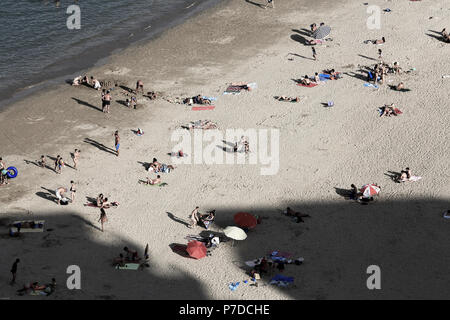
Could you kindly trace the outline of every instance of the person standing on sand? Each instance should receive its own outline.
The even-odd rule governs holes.
[[[120,137],[118,131],[119,130],[115,131],[114,135],[115,139],[115,147],[117,155],[118,157],[119,155],[120,141]]]
[[[110,113],[110,106],[112,97],[111,97],[110,93],[109,89],[103,97],[102,101],[102,105],[104,105],[103,109],[102,107],[104,113]]]
[[[41,155],[40,161],[39,164],[40,167],[45,168],[46,166],[46,159],[44,155]]]
[[[74,181],[70,181],[71,185],[70,191],[71,193],[71,201],[73,204],[74,200],[76,191],[76,187],[74,183]]]
[[[102,112],[105,113],[105,111],[106,103],[104,98],[106,94],[106,89],[103,89],[102,92],[101,96],[102,104]]]
[[[62,173],[62,167],[66,166],[65,165],[65,164],[62,157],[59,157],[58,164],[57,169],[58,167],[58,169],[57,173],[60,174]]]
[[[106,214],[106,212],[103,207],[102,209],[101,207],[100,212],[100,217],[98,221],[99,222],[101,223],[101,231],[104,232],[104,222],[105,224],[108,220]]]
[[[60,155],[57,155],[57,158],[55,159],[54,166],[54,170],[57,174],[58,172],[58,170],[57,170],[59,163],[60,157],[61,159]]]
[[[77,167],[80,155],[81,150],[77,149],[75,149],[73,155],[72,160],[73,158],[74,165],[74,169],[77,170]]]
[[[317,60],[317,58],[316,51],[314,47],[312,47],[312,52],[313,58],[316,62]]]
[[[18,264],[20,261],[21,260],[17,258],[13,264],[10,272],[12,273],[12,277],[11,284],[14,284],[16,280],[16,277]]]
[[[144,87],[143,82],[142,80],[138,80],[136,84],[136,93],[137,95],[138,91],[141,91],[143,95],[144,93]]]
[[[194,227],[198,224],[199,218],[199,208],[197,205],[194,210],[192,212],[190,216],[190,218],[192,222],[188,227],[190,228]]]
[[[3,171],[7,169],[6,165],[1,156],[0,159],[0,184],[3,184],[6,180],[6,174],[3,174]]]
[[[275,8],[274,4],[274,0],[267,0],[267,3],[265,7],[263,8],[267,8],[269,5],[270,4],[272,8]]]

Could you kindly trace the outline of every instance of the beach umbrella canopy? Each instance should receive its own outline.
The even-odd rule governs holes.
[[[318,29],[313,32],[313,37],[316,39],[323,39],[327,37],[330,33],[331,32],[331,28],[328,26],[323,25],[325,26],[320,26]]]
[[[186,250],[188,252],[189,256],[196,259],[200,259],[205,257],[207,252],[207,249],[204,243],[194,240],[188,243]]]
[[[240,228],[233,226],[229,226],[224,229],[224,233],[227,237],[232,239],[235,240],[244,240],[247,238],[247,234]]]
[[[257,224],[257,218],[253,215],[247,212],[239,212],[234,215],[234,221],[239,227],[246,228],[250,228],[248,229],[254,228]]]
[[[376,195],[381,191],[380,187],[373,184],[365,184],[360,190],[364,198],[369,198]]]

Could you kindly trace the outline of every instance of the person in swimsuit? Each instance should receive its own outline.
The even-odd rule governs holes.
[[[62,157],[59,155],[58,154],[56,160],[55,158],[54,166],[54,170],[57,174],[58,172],[57,168],[58,170],[59,159]]]
[[[191,228],[197,225],[199,221],[199,215],[200,215],[199,211],[199,207],[197,205],[193,211],[192,211],[190,215],[191,223],[188,227]]]
[[[312,47],[312,52],[313,58],[316,62],[317,60],[317,56],[316,51],[314,47]]]
[[[74,181],[70,181],[71,185],[70,191],[71,193],[71,202],[74,202],[75,195],[76,191],[76,187],[74,183]]]
[[[96,199],[96,203],[97,207],[101,207],[103,206],[104,198],[103,194],[99,194],[97,198]]]
[[[108,220],[106,214],[106,212],[103,207],[102,209],[101,207],[100,212],[100,217],[98,221],[99,222],[101,223],[101,231],[104,232],[104,222],[105,224]]]
[[[123,251],[124,250],[126,254],[126,260],[129,261],[136,261],[140,260],[140,259],[136,250],[129,249],[128,247],[124,247]]]
[[[110,108],[111,100],[112,98],[109,89],[103,97],[102,104],[103,106],[104,104],[103,112],[108,113],[110,113]]]
[[[47,167],[46,166],[46,159],[44,155],[41,155],[40,161],[39,162],[39,166],[43,168]]]
[[[58,161],[57,170],[58,172],[56,173],[61,174],[62,172],[62,167],[66,166],[65,165],[65,164],[62,157],[60,157]]]
[[[305,77],[300,81],[301,84],[306,85],[310,85],[311,83],[310,79],[309,79],[308,75],[303,76]]]
[[[147,177],[147,179],[146,184],[149,185],[154,185],[159,184],[161,183],[161,179],[160,174],[159,176],[158,174],[156,179],[151,179]]]
[[[142,80],[138,80],[136,84],[136,95],[139,91],[143,92],[141,93],[144,94],[144,87],[143,82]]]
[[[272,8],[275,8],[274,4],[274,0],[267,0],[267,3],[265,7],[263,8],[267,8],[269,5],[270,4]]]
[[[81,150],[77,149],[75,149],[73,155],[72,160],[73,158],[74,165],[74,169],[77,170],[78,161],[79,159]]]
[[[7,177],[6,172],[5,172],[7,168],[5,163],[2,158],[1,156],[0,158],[0,184],[4,184],[5,182],[7,185]]]
[[[116,130],[114,134],[115,140],[115,147],[117,155],[118,156],[119,156],[120,140],[120,138],[118,130],[117,131]]]

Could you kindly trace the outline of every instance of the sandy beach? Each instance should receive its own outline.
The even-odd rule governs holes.
[[[381,13],[381,29],[369,30],[366,24],[369,15],[363,1],[276,1],[276,9],[263,9],[257,0],[229,0],[205,11],[151,41],[135,45],[109,58],[106,64],[89,70],[86,74],[134,88],[138,79],[144,81],[144,91],[158,91],[164,98],[191,97],[200,94],[217,98],[214,110],[192,111],[190,106],[171,103],[163,99],[150,100],[138,94],[138,109],[130,109],[120,103],[127,98],[117,86],[112,92],[111,114],[102,113],[100,91],[65,83],[17,102],[0,113],[0,155],[8,166],[18,167],[19,176],[0,188],[0,225],[4,227],[0,239],[0,298],[21,299],[445,299],[450,298],[448,267],[450,263],[450,222],[441,215],[450,208],[448,102],[450,84],[448,58],[450,44],[440,41],[438,32],[449,25],[450,9],[448,1],[372,1],[368,4],[392,9]],[[144,169],[154,158],[171,165],[172,133],[182,125],[204,118],[216,122],[221,133],[228,129],[271,129],[279,131],[279,169],[275,175],[261,175],[262,164],[178,164],[173,172],[160,174],[167,187],[144,186],[137,181],[157,175]],[[210,256],[200,260],[184,258],[170,249],[172,244],[187,244],[186,236],[222,232],[225,227],[234,225],[233,215],[244,210],[262,218],[245,241],[221,243]],[[245,261],[256,259],[277,249],[305,259],[302,265],[287,265],[283,275],[294,277],[294,285],[283,289],[262,279],[258,288],[241,283],[249,277]],[[405,73],[387,76],[380,88],[365,87],[364,67],[377,63],[377,50],[382,49],[385,63],[399,62]],[[141,251],[149,244],[150,266],[141,271],[115,270],[110,263],[125,246]],[[375,182],[383,188],[375,202],[365,206],[345,199],[341,193],[352,184],[359,186]],[[48,282],[54,276],[58,283],[57,291],[49,297],[17,296],[15,292],[26,282]],[[323,22],[330,26],[332,40],[316,46],[317,62],[312,59],[311,46],[305,45],[310,24]],[[9,237],[7,224],[23,219],[45,220],[46,232]],[[197,205],[204,212],[215,209],[217,217],[211,229],[187,228],[183,222]],[[342,73],[342,79],[307,88],[296,85],[295,79],[333,68]],[[101,193],[120,205],[107,210],[105,232],[99,231],[99,209],[83,205]],[[75,202],[59,207],[52,192],[60,186],[69,187],[72,179],[77,187]],[[78,265],[82,273],[82,290],[70,290],[65,287],[67,266]],[[366,268],[371,265],[381,266],[382,290],[368,290]],[[222,95],[230,82],[257,82],[257,88],[239,95]],[[68,164],[60,175],[35,163],[43,154],[52,168],[52,158],[61,155]],[[409,166],[422,180],[397,184],[388,176]],[[312,216],[297,224],[281,213],[287,206]],[[393,102],[404,113],[395,117],[381,117],[376,109]],[[11,264],[20,257],[16,286],[9,285]],[[77,171],[73,169],[70,154],[76,147],[82,151]],[[120,157],[115,156],[113,132],[120,132]],[[300,97],[300,103],[280,102],[274,96]],[[402,80],[410,91],[404,93],[390,89]],[[382,46],[364,44],[364,40],[387,38]],[[236,291],[229,290],[229,283],[241,281]],[[145,130],[143,137],[132,133],[138,128]],[[323,106],[333,100],[334,107]]]

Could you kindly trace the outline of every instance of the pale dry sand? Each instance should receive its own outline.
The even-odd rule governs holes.
[[[275,10],[264,10],[248,1],[231,0],[167,32],[152,42],[133,47],[111,58],[107,64],[87,72],[100,78],[117,79],[132,87],[138,77],[144,81],[146,90],[162,91],[174,97],[201,94],[219,97],[214,111],[193,112],[183,105],[140,99],[143,108],[133,111],[113,102],[111,116],[99,112],[100,94],[92,90],[64,85],[19,102],[0,114],[0,151],[6,162],[19,168],[20,176],[0,191],[2,223],[21,217],[45,219],[53,231],[12,240],[6,234],[0,238],[0,297],[16,298],[14,293],[18,286],[9,287],[9,269],[16,256],[20,257],[18,284],[33,281],[47,282],[55,276],[61,286],[50,299],[300,299],[363,298],[449,298],[449,223],[440,213],[450,208],[448,119],[449,80],[440,76],[449,73],[448,45],[428,35],[447,26],[450,8],[446,1],[371,1],[383,9],[389,7],[393,12],[382,14],[382,30],[367,30],[366,25],[367,13],[362,1],[347,1],[337,4],[322,2],[307,7],[296,1],[277,1]],[[222,128],[278,128],[280,132],[280,170],[275,176],[260,176],[260,166],[240,165],[182,165],[162,179],[170,185],[162,189],[142,186],[136,182],[148,175],[140,162],[149,162],[154,157],[167,164],[172,146],[170,135],[180,124],[199,119],[212,119]],[[238,211],[248,211],[263,216],[263,223],[249,233],[248,239],[233,248],[226,242],[209,257],[198,261],[181,257],[170,250],[170,243],[187,243],[184,237],[202,230],[191,230],[169,218],[167,212],[184,219],[197,204],[202,210],[217,209],[216,231],[232,223],[232,215]],[[306,258],[303,266],[287,266],[285,274],[295,277],[296,286],[290,290],[261,285],[257,288],[241,285],[234,293],[227,288],[229,283],[246,279],[243,263],[277,249]],[[408,75],[388,77],[388,84],[397,84],[401,79],[412,92],[396,93],[384,85],[377,91],[362,86],[365,81],[348,75],[376,59],[378,46],[362,44],[364,40],[387,37],[387,43],[381,47],[387,62],[398,61],[405,70],[414,67],[418,70]],[[142,272],[116,271],[108,264],[124,245],[141,250],[147,242],[150,247],[151,268]],[[380,200],[368,207],[345,201],[334,189],[375,182],[383,187]],[[311,48],[300,43],[302,28],[323,21],[332,26],[333,41],[317,47],[319,61],[311,61]],[[82,153],[78,172],[66,167],[61,175],[23,162],[37,160],[41,154],[53,156],[60,154],[71,164],[69,153],[79,147]],[[296,86],[292,79],[332,67],[344,73],[344,79],[309,89]],[[97,230],[99,210],[82,206],[87,197],[95,197],[100,191],[121,204],[117,209],[109,209],[105,234]],[[61,208],[45,198],[46,190],[68,185],[74,179],[78,187],[76,203]],[[70,291],[64,288],[66,266],[78,264],[82,271],[82,291]],[[424,179],[416,183],[394,184],[385,174],[389,171],[398,171],[407,166]],[[233,81],[258,82],[258,90],[236,96],[221,96],[227,84]],[[373,263],[382,268],[382,290],[375,292],[366,289],[366,268]],[[121,154],[119,158],[84,142],[87,137],[112,149],[115,129],[121,132]],[[304,224],[295,224],[278,211],[288,205],[312,215]],[[377,107],[395,102],[405,114],[392,118],[378,118]],[[279,102],[272,98],[278,95],[306,97],[304,101],[295,104]],[[141,127],[147,133],[139,138],[130,131]],[[331,100],[335,102],[334,108],[324,108],[321,104]],[[113,92],[114,100],[123,98]]]

